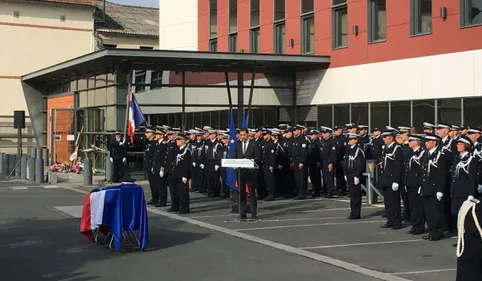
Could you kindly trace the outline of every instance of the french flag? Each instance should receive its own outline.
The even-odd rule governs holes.
[[[135,129],[140,125],[146,121],[144,116],[136,99],[133,92],[129,92],[129,108],[128,117],[127,134],[130,138],[130,142],[133,143],[134,141]]]
[[[105,197],[106,191],[102,190],[97,192],[87,194],[84,198],[84,206],[82,215],[80,232],[90,241],[93,241],[93,230],[99,227],[103,227],[103,218]],[[106,235],[109,231],[109,229],[101,228],[102,233]],[[94,208],[91,207],[94,206]]]

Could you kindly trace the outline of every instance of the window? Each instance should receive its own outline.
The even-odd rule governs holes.
[[[260,25],[260,8],[259,4],[260,0],[251,0],[250,3],[250,28],[257,27]]]
[[[250,34],[251,32],[250,45],[250,52],[255,53],[259,53],[260,51],[260,28],[252,28]]]
[[[146,85],[145,87],[146,79],[146,71],[144,70],[136,70],[135,73],[135,91],[138,92],[145,91]],[[144,84],[142,85],[137,85],[139,84]]]
[[[238,28],[237,27],[237,0],[229,0],[229,33],[236,33]]]
[[[302,17],[301,20],[301,49],[303,54],[307,54],[314,53],[315,51],[315,18],[313,14],[313,13],[310,14]]]
[[[461,6],[460,10],[461,12],[461,26],[466,26],[477,25],[482,24],[482,0],[460,0]]]
[[[463,123],[469,126],[474,127],[478,127],[482,125],[482,110],[480,110],[482,107],[482,98],[464,98],[463,101],[464,118]]]
[[[333,115],[333,106],[331,105],[322,105],[318,106],[318,127],[325,126],[332,128],[333,126],[332,113]]]
[[[350,123],[354,123],[360,125],[369,125],[368,122],[368,103],[358,103],[356,104],[351,104],[351,119]]]
[[[237,50],[237,33],[233,33],[235,34],[230,34],[228,38],[228,51],[231,52],[236,52]]]
[[[162,82],[162,76],[163,72],[161,71],[155,71],[151,73],[151,89],[161,88]]]
[[[375,42],[387,39],[386,38],[386,0],[368,0],[368,30],[369,42]]]
[[[311,13],[314,12],[314,0],[301,0],[301,14]]]
[[[285,20],[285,0],[274,0],[274,22],[283,21]]]
[[[264,109],[265,120],[264,125],[266,125],[269,127],[276,127],[278,124],[278,112],[277,108],[273,107],[269,107]]]
[[[283,22],[275,24],[274,37],[274,49],[275,53],[280,54],[285,54],[286,50],[285,39],[285,23],[283,20]]]
[[[411,22],[411,35],[423,34],[432,32],[432,0],[411,0],[410,4]]]
[[[209,51],[214,52],[218,51],[217,50],[217,40],[216,38],[214,39],[210,39],[209,46]]]
[[[348,11],[347,0],[333,0],[332,13],[332,18],[333,48],[338,48],[347,47],[348,43]]]
[[[375,128],[381,129],[388,125],[390,125],[389,122],[389,103],[387,102],[373,102],[375,103],[370,103],[370,127],[372,131]]]
[[[345,105],[334,105],[334,124],[337,125],[342,125],[342,126],[350,122],[350,106],[347,104],[343,104]]]
[[[411,102],[409,101],[398,101],[394,102],[390,102],[391,125],[392,127],[405,126],[411,126]]]
[[[209,35],[210,33],[209,38],[213,38],[217,37],[217,0],[209,0],[210,12]]]
[[[412,126],[414,126],[417,130],[417,132],[423,132],[423,124],[424,122],[428,122],[434,124],[435,122],[435,111],[434,100],[416,100],[418,101],[413,101],[413,122]]]
[[[451,99],[437,99],[437,123],[446,123],[451,125],[455,125],[459,126],[462,122],[461,117],[461,98],[455,98]]]

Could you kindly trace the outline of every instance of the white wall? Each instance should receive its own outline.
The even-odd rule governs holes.
[[[198,4],[197,0],[159,0],[159,49],[184,50],[197,50],[198,42]]]

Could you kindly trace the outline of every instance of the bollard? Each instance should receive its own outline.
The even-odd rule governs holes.
[[[106,157],[105,173],[105,177],[109,182],[112,178],[113,174],[113,164],[114,163],[110,162],[110,157]]]
[[[20,178],[21,176],[21,157],[20,155],[16,155],[15,158],[15,176],[16,178]]]
[[[36,158],[37,156],[37,148],[35,147],[34,146],[31,150],[31,158]]]
[[[35,158],[29,157],[27,161],[27,179],[30,181],[35,181]]]
[[[9,168],[9,154],[6,153],[4,156],[3,163],[4,161],[3,172],[4,174],[8,176],[9,172],[8,170]]]
[[[20,171],[20,175],[21,179],[27,179],[27,158],[26,156],[22,156],[21,159]]]
[[[15,165],[16,164],[15,161],[15,155],[11,155],[9,154],[8,171],[8,176],[13,176],[15,175],[14,171]]]
[[[48,159],[48,152],[46,148],[41,149],[42,151],[42,156],[43,162],[44,164],[42,165],[46,166],[49,166]]]
[[[35,161],[35,182],[38,184],[42,184],[44,181],[44,165],[42,157],[41,159],[42,154],[40,149],[37,149],[37,156],[38,156]]]
[[[89,159],[85,159],[84,162],[84,186],[91,186],[92,184],[93,179],[92,178],[92,161]]]

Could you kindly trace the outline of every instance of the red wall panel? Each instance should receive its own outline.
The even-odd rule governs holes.
[[[285,41],[286,49],[286,54],[300,54],[301,48],[300,42],[301,38],[300,33],[301,27],[300,11],[301,7],[300,5],[300,1],[285,1],[285,12],[286,34],[286,43]],[[292,48],[288,46],[290,39],[294,39],[294,47]]]
[[[274,53],[274,45],[273,41],[274,37],[274,29],[273,25],[274,19],[274,0],[260,0],[260,51],[263,53]]]
[[[250,0],[237,0],[237,10],[238,38],[237,51],[245,50],[243,52],[250,52]]]
[[[210,38],[209,30],[209,0],[198,0],[198,50],[201,51],[208,51],[209,49],[209,36]]]
[[[217,47],[219,52],[227,52],[228,50],[228,29],[229,25],[228,14],[229,14],[228,9],[228,4],[229,0],[217,0],[218,18],[217,17],[218,29],[218,43]]]

